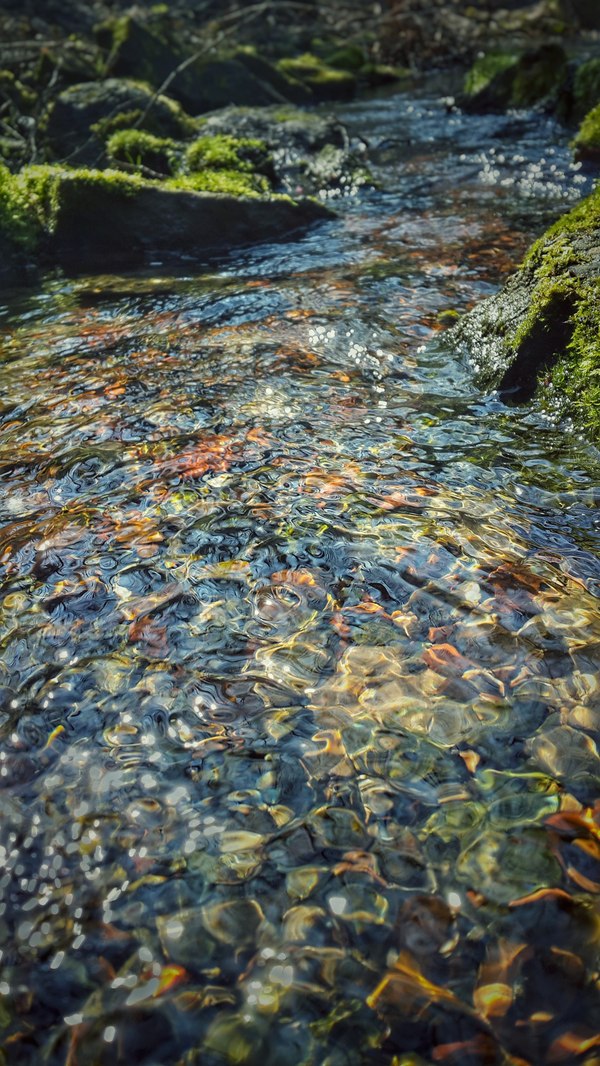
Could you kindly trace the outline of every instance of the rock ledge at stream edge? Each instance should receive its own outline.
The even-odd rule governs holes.
[[[594,193],[555,223],[530,249],[518,271],[510,277],[499,293],[478,305],[452,329],[451,338],[468,353],[480,383],[485,387],[498,389],[502,399],[508,402],[527,402],[534,397],[553,418],[569,417],[594,441],[600,441],[600,190],[599,186]]]
[[[282,239],[319,220],[331,217],[331,210],[309,197],[297,200],[277,195],[247,197],[197,192],[113,171],[77,170],[50,166],[29,168],[15,176],[0,167],[0,236],[1,272],[10,278],[28,263],[47,265],[58,263],[69,268],[93,268],[109,262],[132,265],[143,263],[156,254],[168,257],[183,255],[199,262],[230,248],[261,241]]]

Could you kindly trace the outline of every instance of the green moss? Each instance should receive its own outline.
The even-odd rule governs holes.
[[[515,107],[529,107],[556,95],[566,77],[567,69],[567,56],[560,46],[551,44],[539,48],[535,53],[522,56],[516,67],[511,93],[510,104]]]
[[[582,201],[578,205],[552,225],[540,239],[532,246],[524,260],[524,265],[543,266],[544,276],[550,276],[552,270],[561,264],[558,258],[564,256],[566,245],[565,238],[572,235],[600,228],[600,186],[598,186],[591,195]],[[557,242],[552,242],[552,238],[557,238]]]
[[[565,352],[560,353],[548,376],[542,378],[537,394],[544,405],[563,415],[571,415],[593,438],[600,439],[600,279],[592,273],[573,268],[581,265],[581,253],[574,247],[573,237],[600,231],[600,186],[594,193],[556,223],[534,245],[524,261],[523,269],[534,269],[534,287],[527,316],[512,339],[511,345],[516,351],[523,346],[534,330],[547,323],[551,329],[558,308],[569,308],[568,325],[570,336]]]
[[[19,249],[29,252],[36,248],[46,228],[52,225],[56,210],[56,184],[50,167],[29,167],[17,174],[11,174],[6,167],[0,165],[0,233]]]
[[[162,174],[172,174],[175,168],[177,157],[177,142],[169,138],[161,138],[142,130],[136,129],[125,129],[112,134],[107,143],[107,151],[109,158],[118,162],[127,163],[133,166],[145,167]]]
[[[120,112],[114,115],[105,117],[90,126],[90,131],[96,135],[100,140],[106,141],[114,133],[119,130],[128,129],[132,128],[142,117],[143,112],[140,108],[127,111]]]
[[[269,183],[265,177],[261,175],[242,172],[238,170],[218,169],[206,169],[191,174],[178,177],[170,180],[166,183],[168,187],[185,189],[189,191],[213,193],[237,197],[249,197],[254,198],[268,195],[270,191]]]
[[[586,115],[572,144],[576,159],[583,160],[600,161],[600,103]]]
[[[36,93],[30,88],[22,83],[11,70],[0,70],[0,102],[11,104],[17,108],[19,113],[30,112],[36,104],[38,98]]]
[[[551,381],[554,390],[564,398],[567,409],[595,440],[600,440],[600,278],[580,288],[578,303],[572,319],[574,330],[571,343],[565,356],[558,361],[552,372]]]
[[[318,93],[318,90],[338,93],[342,95],[346,93],[351,94],[355,86],[355,79],[348,71],[333,68],[309,52],[297,57],[281,59],[276,66],[284,75],[300,81]]]
[[[35,251],[45,235],[53,233],[60,208],[61,183],[66,175],[79,186],[91,192],[96,188],[109,189],[119,194],[132,195],[144,184],[137,176],[109,170],[101,171],[82,169],[72,169],[49,165],[28,166],[17,174],[12,174],[4,167],[0,165],[0,233],[16,247],[26,252]]]
[[[326,61],[329,66],[337,69],[353,73],[357,73],[367,62],[367,58],[364,51],[360,46],[349,44],[330,53],[326,57]]]
[[[289,122],[298,122],[306,126],[318,126],[322,121],[321,116],[314,112],[306,111],[291,106],[278,108],[272,113],[273,120],[279,124]]]
[[[264,141],[252,138],[238,138],[228,135],[202,136],[193,142],[187,150],[185,158],[187,168],[191,171],[205,170],[207,168],[251,173],[255,171],[268,172],[272,169],[271,157]]]
[[[577,68],[574,79],[573,91],[575,118],[580,119],[600,102],[600,58],[596,58],[583,63]]]
[[[467,96],[475,96],[488,87],[495,78],[517,63],[517,55],[510,53],[489,53],[478,58],[465,77],[464,91]]]
[[[411,77],[411,71],[407,68],[375,63],[365,63],[359,72],[360,79],[365,81],[372,86],[384,85],[399,81]]]

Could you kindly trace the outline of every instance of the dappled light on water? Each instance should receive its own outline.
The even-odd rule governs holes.
[[[465,308],[490,289],[525,247],[557,186],[566,200],[576,194],[563,153],[542,190],[521,187],[540,156],[525,124],[521,179],[480,182],[481,119],[461,120],[474,145],[447,146],[443,106],[431,105],[406,188],[403,151],[387,150],[381,174],[396,189],[347,204],[342,218],[295,244],[257,249],[202,275],[49,279],[42,293],[17,295],[2,318],[4,395],[0,412],[1,722],[2,966],[0,1020],[5,1062],[64,1064],[365,1064],[596,1063],[600,1045],[596,1032],[600,873],[598,539],[591,449],[528,409],[512,410],[478,392],[441,330],[440,311]],[[406,104],[401,100],[355,107],[354,121],[378,106],[382,140]],[[425,193],[408,193],[418,174]]]

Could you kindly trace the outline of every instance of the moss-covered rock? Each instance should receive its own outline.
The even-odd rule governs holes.
[[[179,177],[176,183],[177,187],[200,192],[207,192],[236,197],[248,197],[267,196],[271,189],[270,183],[264,175],[223,168],[214,169],[204,168]]]
[[[600,103],[585,116],[572,143],[575,157],[578,160],[600,163]]]
[[[196,157],[200,167],[221,165],[238,169],[250,168],[269,177],[280,190],[296,195],[300,190],[305,195],[317,194],[328,197],[341,192],[356,193],[362,186],[375,184],[360,145],[353,146],[345,128],[332,116],[285,107],[264,109],[230,108],[206,117],[201,126],[204,135],[188,149],[188,169]]]
[[[118,163],[124,163],[129,166],[152,171],[162,175],[172,175],[177,168],[179,155],[177,142],[169,138],[161,138],[140,129],[124,129],[114,133],[109,137],[106,147],[109,160]]]
[[[0,242],[13,258],[28,256],[42,262],[60,262],[69,267],[86,268],[106,262],[140,263],[157,254],[176,256],[183,254],[202,260],[229,247],[270,239],[278,239],[330,214],[326,208],[312,200],[295,201],[287,197],[261,196],[252,190],[233,188],[222,175],[220,189],[199,193],[200,178],[150,181],[136,175],[107,170],[71,169],[55,166],[26,167],[19,175],[11,175],[6,168],[0,168]]]
[[[600,103],[600,58],[594,58],[579,65],[575,72],[573,82],[573,96],[572,119],[576,121],[581,121],[590,110]]]
[[[146,82],[156,88],[171,74],[181,61],[182,57],[162,34],[145,25],[128,14],[101,23],[96,29],[96,39],[104,54],[105,64],[105,72],[114,76],[130,76]]]
[[[109,78],[102,81],[88,82],[72,86],[59,94],[48,116],[46,134],[50,150],[56,157],[78,163],[94,163],[103,155],[105,141],[117,130],[136,126],[156,136],[178,139],[188,137],[197,129],[195,123],[183,110],[180,104],[166,96],[155,97],[150,87],[144,83],[125,79]]]
[[[364,67],[368,60],[368,58],[363,48],[356,44],[348,44],[329,52],[325,57],[326,64],[334,68],[356,74]]]
[[[196,138],[188,147],[185,154],[185,162],[188,170],[194,172],[208,168],[234,170],[247,173],[257,172],[270,177],[273,177],[273,161],[266,142],[261,138],[236,137],[226,134],[217,134]]]
[[[521,53],[492,52],[478,58],[466,76],[460,104],[467,111],[502,111],[512,107],[519,108],[530,107],[541,103],[550,104],[556,99],[567,77],[567,57],[563,49],[557,45],[551,44]]]
[[[316,100],[348,100],[354,96],[356,89],[356,79],[354,75],[346,70],[338,69],[329,65],[309,52],[297,57],[281,59],[277,65],[278,69],[287,76],[298,80],[310,89]]]
[[[342,148],[347,142],[347,134],[342,124],[334,116],[300,110],[292,105],[265,108],[229,107],[199,120],[202,135],[224,135],[238,138],[260,140],[272,151],[283,149],[293,153],[314,153],[329,145]]]
[[[551,227],[532,247],[518,272],[509,279],[500,293],[478,306],[463,319],[454,332],[455,339],[467,348],[481,385],[498,388],[503,399],[514,402],[526,401],[535,396],[546,409],[558,416],[569,415],[596,440],[600,440],[600,188]]]
[[[107,73],[136,78],[147,82],[155,88],[160,88],[169,78],[168,93],[193,114],[199,114],[232,104],[268,105],[280,101],[294,98],[301,102],[306,102],[306,91],[281,72],[246,50],[209,58],[200,56],[193,60],[154,29],[131,16],[124,16],[101,25],[98,30],[98,39],[105,52]]]
[[[269,85],[274,99],[268,102],[292,103],[298,105],[310,104],[314,99],[311,90],[298,79],[284,73],[275,66],[257,54],[255,49],[249,47],[237,49],[233,55],[234,60],[247,67],[250,72],[263,83]],[[252,103],[248,99],[245,103]]]

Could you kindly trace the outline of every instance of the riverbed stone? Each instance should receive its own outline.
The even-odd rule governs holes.
[[[556,417],[570,416],[594,440],[600,439],[600,188],[560,219],[532,246],[519,270],[511,276],[498,294],[478,305],[461,320],[451,335],[469,356],[480,384],[485,387],[498,389],[501,397],[508,402],[526,402],[535,397],[550,414]]]

